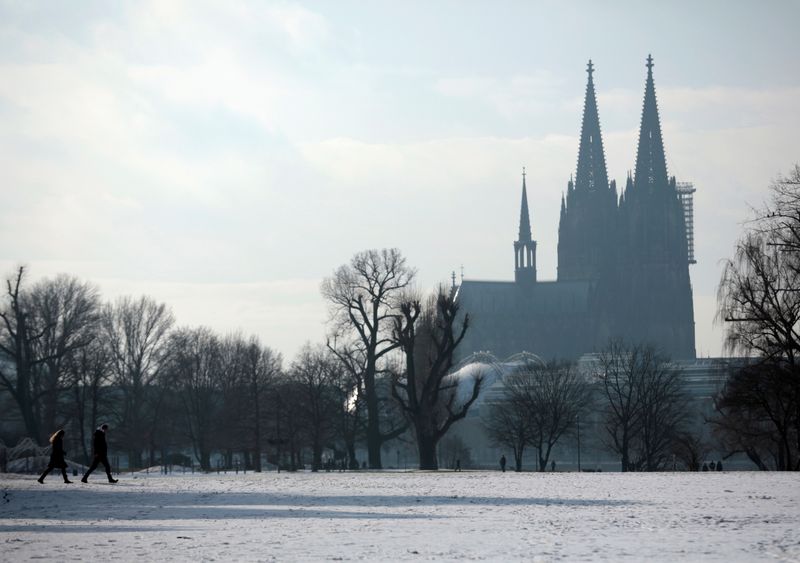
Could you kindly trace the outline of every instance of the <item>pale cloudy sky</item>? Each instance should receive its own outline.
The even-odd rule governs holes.
[[[107,297],[146,293],[171,304],[180,323],[252,332],[290,358],[304,341],[323,339],[326,307],[318,292],[320,280],[361,248],[398,246],[419,271],[419,286],[430,289],[463,264],[468,278],[512,279],[522,165],[526,166],[541,280],[555,278],[559,199],[575,166],[587,59],[593,58],[609,173],[621,185],[633,164],[648,52],[655,56],[655,77],[670,173],[696,184],[696,266],[692,267],[699,355],[719,355],[722,332],[713,326],[714,298],[722,258],[729,256],[750,204],[760,203],[770,180],[800,160],[800,43],[796,37],[799,2],[616,2],[612,8],[596,2],[304,2],[8,2],[0,0],[0,268],[9,275],[17,264],[28,264],[34,279],[65,271],[96,282]]]

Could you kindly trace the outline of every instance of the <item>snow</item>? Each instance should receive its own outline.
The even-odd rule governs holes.
[[[746,472],[633,474],[607,473],[514,473],[468,472],[417,472],[292,473],[122,476],[116,486],[105,483],[102,475],[94,473],[88,484],[66,485],[54,474],[41,486],[30,476],[0,475],[0,561],[35,559],[227,561],[236,560],[284,561],[303,560],[522,560],[707,561],[800,560],[800,474]]]

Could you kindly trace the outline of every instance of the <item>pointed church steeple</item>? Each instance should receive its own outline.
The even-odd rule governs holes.
[[[666,164],[654,83],[652,69],[654,65],[652,57],[648,54],[647,63],[647,75],[638,145],[634,180],[634,184],[637,189],[647,186],[666,187],[668,183]]]
[[[522,193],[518,239],[514,242],[515,260],[515,282],[531,283],[536,281],[536,241],[532,240],[530,219],[527,195],[525,168],[523,166],[523,174]]]
[[[598,112],[597,103],[593,79],[594,66],[590,58],[587,67],[588,79],[586,89],[584,108],[575,185],[576,191],[592,191],[598,189],[608,189],[608,179]]]
[[[529,210],[526,187],[526,174],[524,166],[522,175],[523,177],[522,193],[518,239],[520,241],[531,241],[531,228]]]

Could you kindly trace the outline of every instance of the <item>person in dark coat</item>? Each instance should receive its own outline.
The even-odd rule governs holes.
[[[108,424],[102,424],[95,432],[93,438],[93,459],[89,468],[80,481],[87,484],[89,475],[95,470],[101,462],[105,469],[109,483],[115,483],[118,481],[112,477],[110,464],[108,460],[107,453],[106,432],[108,429]]]
[[[502,473],[503,472],[505,472],[506,464],[507,463],[505,455],[503,454],[500,459],[500,464]]]
[[[721,460],[717,462],[716,467],[716,471],[723,471],[722,463]]]
[[[49,440],[52,446],[49,463],[46,469],[38,479],[39,484],[43,484],[45,478],[52,470],[56,468],[60,469],[65,483],[72,483],[68,478],[66,470],[67,466],[65,459],[66,452],[64,451],[63,442],[64,430],[60,429],[53,434]]]

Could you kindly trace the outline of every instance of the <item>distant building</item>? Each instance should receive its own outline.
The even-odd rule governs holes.
[[[486,421],[493,406],[504,401],[506,378],[526,363],[543,361],[532,354],[523,353],[501,360],[487,353],[479,353],[467,358],[455,375],[458,381],[458,400],[462,401],[470,396],[473,376],[484,376],[484,385],[480,396],[470,409],[465,419],[453,426],[452,435],[457,436],[469,451],[474,467],[495,468],[500,455],[510,456],[509,449],[495,444],[486,431]],[[575,470],[582,455],[583,470],[620,471],[619,456],[608,446],[608,436],[604,416],[605,400],[602,389],[596,375],[599,370],[599,355],[586,353],[576,360],[577,369],[592,384],[594,396],[593,408],[582,415],[576,429],[564,435],[552,451],[552,457],[561,470]],[[714,400],[733,371],[748,364],[747,358],[704,358],[671,361],[669,367],[679,371],[683,389],[690,402],[689,416],[684,422],[684,429],[694,434],[709,447],[708,459],[722,459],[726,453],[713,448],[713,426],[706,421],[715,417]],[[742,454],[726,457],[726,465],[731,469],[752,469],[752,463]],[[523,462],[523,470],[536,470],[536,450],[528,447]]]
[[[610,338],[622,338],[629,342],[649,342],[674,359],[695,359],[695,338],[692,291],[688,265],[694,262],[692,226],[692,186],[677,184],[675,178],[668,176],[654,84],[652,58],[648,56],[646,84],[634,175],[629,174],[623,192],[618,195],[615,181],[608,181],[593,78],[593,67],[590,60],[576,175],[568,183],[566,196],[562,198],[558,245],[558,280],[541,282],[537,277],[536,242],[532,237],[525,172],[523,176],[518,240],[514,242],[515,281],[487,281],[465,280],[454,291],[463,311],[470,313],[473,323],[461,347],[462,358],[479,351],[488,351],[501,358],[526,350],[545,358],[575,358],[602,348]]]

